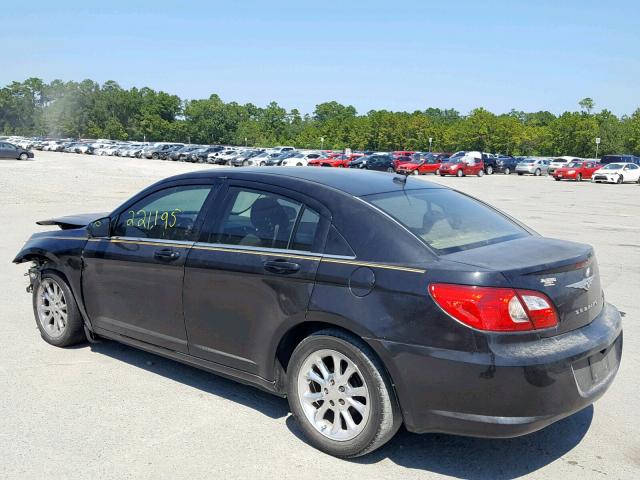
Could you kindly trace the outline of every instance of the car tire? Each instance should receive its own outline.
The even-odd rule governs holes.
[[[554,177],[554,178],[556,181],[560,181],[562,180],[558,177]]]
[[[465,176],[464,175],[463,171],[459,169],[458,171],[457,169],[456,176],[459,177]]]
[[[616,181],[616,184],[622,184],[623,182],[623,175],[619,175]]]
[[[439,175],[442,177],[445,177],[445,173],[441,173],[440,171]]]
[[[22,161],[26,161],[28,158],[28,154],[23,152],[19,155],[19,159]]]
[[[158,155],[157,153],[153,153],[151,156],[151,158],[155,160],[158,159]]]
[[[506,175],[510,175],[511,171],[510,171],[509,167],[506,167],[503,172]]]
[[[33,283],[32,300],[34,314],[37,326],[44,341],[52,345],[60,347],[68,347],[82,342],[86,340],[83,320],[73,295],[66,281],[57,273],[45,270],[41,274],[39,279]]]
[[[488,175],[492,175],[494,172],[493,168],[490,164],[488,167],[487,165],[486,172]]]
[[[395,173],[394,169],[392,167],[388,167],[386,171],[389,173]]]
[[[524,173],[518,172],[517,174],[520,176],[524,175]]]
[[[265,166],[265,162],[263,161],[262,160],[259,164],[259,166]]]
[[[536,169],[534,173],[535,176],[539,176],[541,175],[541,171],[540,169]]]
[[[412,172],[412,175],[419,175],[419,171],[416,169],[415,168]]]
[[[248,160],[244,160],[242,163],[242,166],[246,166],[245,167],[249,165],[249,164]]]
[[[577,182],[582,182],[582,174],[579,173],[576,178]]]
[[[392,384],[382,364],[368,346],[358,338],[340,330],[326,329],[317,332],[301,341],[295,349],[288,364],[287,373],[288,380],[287,393],[290,408],[308,442],[321,451],[340,458],[351,458],[361,456],[380,447],[394,436],[402,422],[402,417]],[[335,375],[334,358],[339,360],[341,374],[351,368],[352,372],[347,379]],[[312,402],[304,398],[319,394],[318,400]],[[359,389],[358,394],[349,395],[349,389]],[[318,412],[324,408],[323,416],[317,420]],[[357,411],[354,402],[360,405],[362,415]],[[351,406],[341,410],[339,404]],[[348,428],[347,413],[352,427]],[[313,379],[309,379],[308,374],[315,374]],[[340,423],[336,426],[336,413]],[[324,404],[336,401],[330,406]],[[324,371],[317,366],[322,364]]]
[[[478,171],[477,175],[478,177],[482,177],[484,176],[484,172],[482,169]]]
[[[299,166],[303,166],[303,164],[298,162],[296,165],[296,166],[301,167]]]

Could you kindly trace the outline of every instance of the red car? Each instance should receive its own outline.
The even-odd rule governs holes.
[[[442,162],[449,158],[450,154],[436,153],[431,153],[424,155],[414,155],[411,161],[399,164],[396,170],[397,173],[405,175],[411,174],[416,175],[433,173],[437,173],[440,167]]]
[[[441,164],[439,171],[440,176],[453,175],[460,177],[470,175],[476,175],[480,177],[484,176],[484,163],[481,157],[469,155],[468,153],[461,155],[455,155],[449,158],[446,162]],[[475,154],[479,152],[471,152]]]
[[[571,162],[564,167],[558,168],[553,172],[553,176],[556,181],[560,181],[564,179],[569,180],[581,181],[584,179],[591,179],[593,173],[603,166],[601,164],[593,161],[580,161],[576,160]]]
[[[349,163],[354,160],[363,156],[363,154],[359,153],[349,155],[341,154],[334,154],[331,156],[323,158],[314,159],[308,162],[308,166],[315,166],[334,167],[343,168],[348,167]]]
[[[408,155],[402,156],[396,156],[394,153],[393,160],[393,166],[394,170],[398,170],[396,169],[402,164],[411,162],[413,157]]]

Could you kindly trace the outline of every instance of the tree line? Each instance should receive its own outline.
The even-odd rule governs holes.
[[[107,138],[119,140],[173,141],[190,143],[265,146],[288,144],[301,148],[318,148],[372,150],[428,150],[430,137],[432,151],[476,150],[517,155],[573,155],[583,157],[595,157],[595,138],[600,138],[599,154],[616,153],[640,154],[640,108],[632,114],[619,117],[605,109],[595,112],[593,99],[587,98],[578,101],[579,110],[555,115],[549,111],[527,112],[513,110],[504,114],[495,114],[479,107],[465,115],[453,109],[428,108],[411,112],[375,110],[360,115],[353,106],[332,101],[319,104],[311,114],[303,114],[297,109],[287,110],[274,101],[263,107],[248,103],[224,102],[216,93],[205,99],[186,99],[147,87],[124,89],[113,80],[100,84],[89,79],[80,82],[56,80],[47,83],[35,77],[21,82],[14,81],[0,89],[0,134],[65,138]]]

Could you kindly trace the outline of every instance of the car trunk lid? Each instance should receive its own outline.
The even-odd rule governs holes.
[[[576,329],[588,324],[600,313],[603,305],[603,298],[597,262],[592,247],[588,245],[537,236],[532,236],[446,255],[447,259],[475,266],[499,271],[514,288],[539,291],[548,296],[552,301],[558,314],[559,323],[557,327],[544,333],[545,336],[555,335]]]

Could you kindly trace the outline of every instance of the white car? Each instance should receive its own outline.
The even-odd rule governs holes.
[[[270,153],[282,153],[290,151],[296,151],[295,147],[291,146],[277,146],[270,149],[269,148]]]
[[[318,152],[300,152],[282,161],[281,166],[307,166],[309,160],[320,158],[322,154]]]
[[[640,167],[633,163],[610,163],[592,173],[592,182],[597,183],[603,182],[608,183],[615,183],[620,184],[626,182],[640,182]]]

